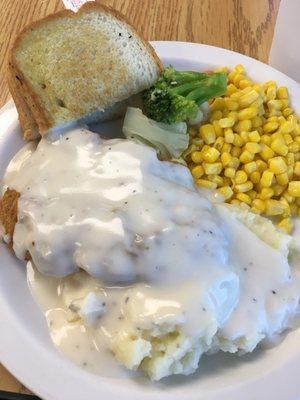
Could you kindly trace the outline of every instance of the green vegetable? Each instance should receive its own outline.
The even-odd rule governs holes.
[[[226,92],[227,82],[227,78],[225,73],[220,73],[208,74],[190,71],[177,71],[170,65],[164,72],[154,86],[144,92],[143,96],[144,110],[147,116],[155,121],[162,122],[169,124],[195,118],[200,105],[212,98],[222,95]]]
[[[177,159],[188,146],[189,142],[189,136],[187,133],[187,124],[184,122],[180,122],[173,124],[166,124],[157,122],[146,117],[139,108],[128,107],[125,117],[123,127],[123,132],[126,138],[135,139],[155,148],[159,154],[161,158],[166,159],[174,158]]]

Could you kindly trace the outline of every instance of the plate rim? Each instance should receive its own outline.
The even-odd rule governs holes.
[[[101,394],[107,396],[111,400],[129,399],[133,400],[140,399],[141,393],[143,399],[151,399],[155,394],[158,399],[183,400],[192,399],[190,393],[185,394],[180,392],[176,393],[172,391],[153,392],[147,393],[147,387],[143,393],[140,387],[133,392],[126,384],[112,385],[110,378],[97,377],[97,382],[101,381],[101,391],[88,393],[85,385],[77,384],[75,394],[73,387],[74,369],[73,362],[64,359],[62,365],[70,364],[70,368],[60,374],[55,371],[58,367],[57,363],[58,355],[41,351],[41,344],[34,340],[34,336],[29,336],[20,323],[10,312],[0,291],[0,322],[2,321],[0,332],[0,360],[7,369],[21,382],[27,387],[41,397],[48,400],[65,400],[71,398],[75,400],[82,400],[88,397],[96,400]],[[289,376],[283,380],[279,371],[272,372],[272,377],[268,376],[261,379],[256,383],[255,391],[253,391],[253,381],[232,387],[220,388],[205,393],[205,399],[217,399],[221,395],[223,400],[232,399],[240,399],[242,395],[244,400],[252,399],[255,392],[262,398],[266,390],[266,395],[270,396],[269,390],[272,390],[273,399],[278,398],[278,385],[290,386],[290,390],[284,394],[286,400],[294,399],[296,395],[300,395],[300,386],[295,385],[298,379],[297,368],[300,364],[300,358],[289,365]],[[221,53],[226,54],[233,60],[237,59],[246,66],[250,64],[259,66],[270,71],[278,76],[277,81],[283,80],[287,86],[296,88],[300,92],[300,84],[274,68],[255,59],[230,50],[204,44],[178,41],[150,41],[160,57],[184,61],[188,55],[191,59],[195,56],[194,51],[214,54],[216,56]],[[90,383],[92,388],[95,383],[95,376],[80,369],[80,373],[85,376],[85,383]],[[51,374],[51,385],[49,385],[49,373],[47,376],[45,369]],[[31,361],[31,366],[24,362],[24,358]],[[11,335],[13,331],[16,336],[12,342]],[[195,394],[194,399],[200,399],[200,394]],[[38,359],[32,360],[33,355],[38,355]],[[8,107],[7,102],[2,110]],[[24,349],[24,342],[28,345]],[[6,133],[0,133],[0,137]],[[2,257],[0,253],[0,262]]]

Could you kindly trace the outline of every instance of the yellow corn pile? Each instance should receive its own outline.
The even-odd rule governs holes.
[[[245,203],[256,213],[278,217],[278,225],[290,233],[293,225],[290,216],[300,215],[300,125],[298,119],[290,105],[287,87],[278,87],[274,81],[269,81],[262,84],[254,83],[248,78],[242,65],[237,65],[228,75],[227,94],[217,98],[210,104],[211,113],[208,121],[197,129],[193,127],[189,128],[190,138],[190,146],[184,153],[184,157],[198,186],[217,190],[224,198],[226,202],[233,204]],[[228,72],[225,67],[219,70]]]

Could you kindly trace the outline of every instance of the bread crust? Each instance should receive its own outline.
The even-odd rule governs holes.
[[[63,10],[53,14],[51,14],[38,21],[34,22],[23,29],[15,41],[13,46],[10,51],[8,72],[10,84],[12,88],[12,94],[19,112],[20,105],[24,102],[29,112],[21,111],[21,113],[25,112],[26,116],[26,125],[33,125],[34,123],[38,126],[40,135],[43,135],[52,125],[51,117],[47,113],[39,101],[39,98],[32,89],[17,65],[15,54],[19,44],[23,39],[26,33],[47,22],[59,18],[64,18],[66,17],[73,18],[90,10],[98,10],[112,15],[123,23],[127,25],[142,42],[151,55],[157,67],[158,75],[163,71],[163,66],[154,49],[148,41],[144,40],[134,27],[133,27],[123,15],[109,6],[106,6],[97,2],[87,2],[75,13],[70,10]],[[37,135],[30,133],[30,130],[27,130],[27,137],[30,138]]]
[[[15,225],[17,221],[18,213],[18,200],[21,194],[13,189],[7,188],[3,196],[0,200],[0,222],[3,226],[5,235],[8,235],[9,239],[8,247],[12,249],[13,243],[13,236]]]
[[[20,126],[25,140],[34,140],[39,138],[40,136],[36,122],[26,102],[18,90],[13,79],[9,78],[8,81],[8,86],[18,112]]]

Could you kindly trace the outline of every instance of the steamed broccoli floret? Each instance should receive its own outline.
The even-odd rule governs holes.
[[[225,94],[227,83],[226,73],[220,73],[208,74],[190,71],[177,71],[172,67],[168,67],[154,86],[144,92],[143,96],[144,110],[148,117],[157,121],[169,124],[187,120],[195,117],[200,105],[211,98]]]

